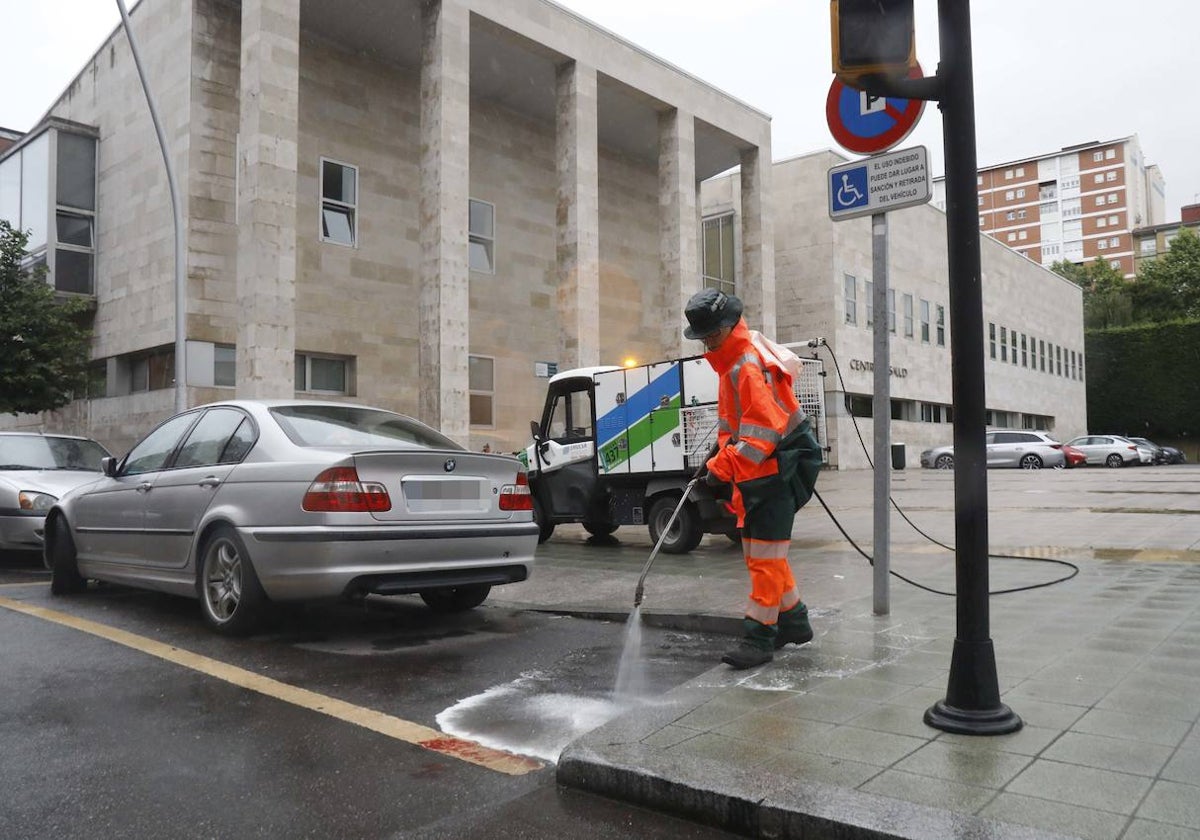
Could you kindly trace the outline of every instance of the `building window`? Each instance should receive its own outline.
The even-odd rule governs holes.
[[[857,321],[857,302],[856,298],[857,284],[856,278],[852,275],[844,274],[843,282],[844,290],[845,323],[849,325],[856,325]]]
[[[1100,184],[1104,183],[1105,177],[1103,173],[1096,173],[1094,176],[1094,184]]]
[[[1095,206],[1104,206],[1105,202],[1105,197],[1102,195],[1100,195],[1095,197]]]
[[[1115,149],[1107,149],[1104,153],[1105,159],[1115,159]]]
[[[356,246],[357,221],[356,216],[358,171],[356,167],[330,160],[321,157],[321,240],[348,246]]]
[[[1119,237],[1110,237],[1109,242],[1110,248],[1118,248],[1120,244],[1120,240]]]
[[[213,382],[214,386],[227,387],[232,387],[236,385],[236,349],[234,345],[226,345],[216,344],[214,348],[214,359]]]
[[[1027,215],[1027,210],[1022,209],[1017,212],[1017,219],[1025,219]]]
[[[1020,338],[1021,356],[1021,363],[1022,367],[1028,367],[1027,336],[1026,334],[1021,334]]]
[[[1026,194],[1025,188],[1020,188],[1016,190],[1016,198],[1020,199],[1024,198]]]
[[[1156,254],[1156,241],[1151,238],[1140,240],[1139,246],[1140,254],[1144,256]]]
[[[1100,239],[1097,244],[1097,248],[1100,250],[1105,250],[1107,247],[1107,241],[1104,239]]]
[[[904,337],[912,339],[914,336],[914,297],[910,294],[903,294]]]
[[[896,294],[895,289],[887,289],[887,295],[888,317],[888,328],[891,333],[896,333],[897,329]]]
[[[1120,215],[1112,215],[1108,217],[1108,221],[1109,225],[1114,226],[1120,226]]]
[[[1005,192],[1005,200],[1013,200],[1015,195],[1014,190],[1009,190]]]
[[[295,366],[296,391],[300,392],[330,394],[351,394],[350,384],[353,358],[349,357],[303,353],[295,353]]]
[[[1007,362],[1008,357],[1007,354],[1007,328],[1001,325],[1000,330],[1000,362]]]
[[[1102,216],[1097,218],[1096,222],[1097,228],[1103,228],[1107,226],[1107,221],[1105,217]]]
[[[890,407],[891,419],[905,421],[914,421],[917,415],[916,404],[914,400],[896,399],[890,400]]]
[[[1039,346],[1040,368],[1041,372],[1046,372],[1046,345],[1044,340],[1039,340]]]
[[[943,406],[938,404],[920,403],[920,409],[921,421],[929,423],[942,423],[942,415]]]
[[[874,320],[873,291],[873,281],[864,281],[865,298],[866,326],[869,327],[873,326]]]
[[[1024,230],[1018,232],[1018,239],[1023,241],[1027,240],[1028,232]]]
[[[1118,258],[1110,261],[1110,266],[1113,268],[1118,270],[1122,268],[1121,262]]]
[[[1069,378],[1074,379],[1076,378],[1076,364],[1075,351],[1070,351],[1069,374]]]
[[[994,322],[989,322],[988,326],[989,338],[989,356],[992,360],[997,358],[996,339],[996,326]]]
[[[494,427],[495,360],[490,357],[470,355],[469,360],[469,422],[472,427]]]
[[[1009,232],[1006,238],[1008,242],[1015,242],[1017,237],[1015,232]]]
[[[846,406],[851,416],[859,418],[871,418],[873,415],[873,397],[869,395],[846,394]]]
[[[1109,204],[1113,204],[1117,203],[1119,197],[1117,193],[1111,193],[1106,196],[1106,202]]]
[[[1004,174],[1004,178],[1007,180],[1011,180],[1014,175],[1014,171],[1011,169],[1007,169]]]
[[[1104,157],[1103,151],[1097,151],[1093,153],[1093,162],[1099,162],[1103,161]]]
[[[493,204],[475,199],[469,199],[469,266],[471,271],[491,274],[495,274],[494,249],[494,233],[495,209]]]
[[[60,131],[55,133],[56,151],[56,180],[55,211],[56,243],[53,267],[53,283],[58,291],[92,295],[95,248],[94,242],[96,175],[96,141],[92,138]]]
[[[922,299],[919,303],[920,321],[921,325],[920,340],[924,343],[930,343],[930,328],[931,324],[930,317],[930,302],[926,300]]]
[[[1024,167],[1016,167],[1015,174],[1017,178],[1024,177],[1025,173]]]
[[[1018,332],[1015,330],[1010,330],[1010,361],[1013,366],[1018,365],[1018,356],[1017,352],[1018,344]]]
[[[1109,182],[1114,182],[1117,178],[1117,173],[1115,170],[1111,170],[1105,174],[1105,180]]]
[[[1061,376],[1063,375],[1062,361],[1063,351],[1063,347],[1059,346],[1056,349],[1056,375]]]
[[[936,324],[937,346],[945,346],[945,308],[941,305],[936,305]]]
[[[1016,217],[1015,211],[1008,211],[1005,217],[1007,221],[1014,221]]]
[[[734,217],[731,212],[717,217],[705,219],[703,223],[703,271],[705,287],[719,290],[727,294],[736,294],[735,265]]]

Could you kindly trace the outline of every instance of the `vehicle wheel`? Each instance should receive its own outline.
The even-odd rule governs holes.
[[[601,522],[590,522],[586,521],[582,523],[585,530],[590,534],[594,536],[607,536],[616,532],[619,526],[616,524]]]
[[[533,511],[534,521],[539,525],[539,530],[538,543],[541,544],[547,541],[553,533],[555,528],[554,524],[548,522],[542,504],[535,495],[533,501]]]
[[[483,603],[490,593],[491,585],[483,584],[441,588],[419,592],[420,597],[431,610],[437,613],[453,613],[469,610]]]
[[[248,635],[260,625],[267,607],[268,601],[255,572],[249,555],[241,539],[232,527],[223,525],[216,528],[207,538],[202,549],[199,585],[203,614],[208,624],[219,633],[232,636]]]
[[[1027,470],[1040,470],[1043,466],[1042,459],[1037,455],[1032,453],[1028,453],[1021,457],[1019,463],[1020,468]]]
[[[52,530],[48,528],[46,534],[48,541],[46,549],[46,559],[51,572],[51,593],[57,596],[73,594],[84,591],[86,587],[86,581],[80,574],[78,569],[76,548],[68,527],[62,517],[57,517]]]
[[[661,551],[671,554],[681,554],[689,552],[699,544],[703,536],[700,520],[694,504],[685,502],[662,543]],[[679,501],[679,496],[668,495],[657,498],[650,507],[648,522],[648,527],[651,540],[656,544],[663,533]]]
[[[937,457],[934,465],[936,469],[947,470],[953,469],[954,463],[953,455],[944,454]]]
[[[1124,461],[1120,455],[1116,453],[1113,453],[1106,457],[1106,465],[1111,468],[1119,468],[1124,466]]]

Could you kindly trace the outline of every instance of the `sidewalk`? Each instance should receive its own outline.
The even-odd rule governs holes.
[[[1142,470],[989,474],[992,551],[1056,557],[1079,564],[1079,576],[1054,586],[991,598],[991,626],[1002,698],[1025,722],[1019,733],[991,737],[950,735],[923,724],[923,710],[944,697],[955,628],[955,599],[920,591],[893,578],[890,616],[872,615],[871,568],[846,545],[815,501],[798,519],[792,556],[818,637],[802,648],[789,647],[770,664],[744,673],[718,667],[575,741],[562,753],[559,781],[758,837],[1017,838],[1051,837],[1200,839],[1200,470],[1170,467]],[[619,617],[632,608],[632,592],[651,546],[643,529],[621,529],[619,546],[590,546],[579,528],[561,528],[539,553],[540,565],[530,583],[495,590],[490,603]],[[722,538],[710,538],[689,557],[660,556],[647,580],[644,621],[735,633],[748,587],[739,551]],[[948,474],[908,471],[895,480],[892,494],[913,520],[934,537],[952,543],[952,483]],[[927,543],[893,515],[892,569],[938,589],[954,589],[954,555]],[[870,475],[827,473],[818,488],[854,538],[870,538]],[[990,573],[992,590],[1049,581],[1070,571],[1062,566],[994,559]]]

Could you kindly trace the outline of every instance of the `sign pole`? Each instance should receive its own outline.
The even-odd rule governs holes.
[[[888,283],[887,260],[888,228],[886,212],[871,215],[872,227],[872,259],[874,324],[873,329],[873,428],[874,435],[873,562],[873,610],[875,615],[881,616],[890,614],[889,587],[890,555],[889,501],[890,495],[890,348],[889,343],[891,314],[888,305]]]

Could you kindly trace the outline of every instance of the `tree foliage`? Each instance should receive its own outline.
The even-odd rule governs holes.
[[[1184,318],[1200,318],[1200,238],[1189,228],[1181,228],[1166,254],[1144,263],[1131,290],[1135,311],[1140,321],[1157,323]]]
[[[88,306],[82,299],[57,299],[54,291],[45,281],[45,268],[27,272],[21,265],[28,237],[0,219],[0,412],[13,414],[57,409],[86,394],[88,374],[90,332],[83,324]]]
[[[1051,269],[1080,286],[1083,290],[1084,328],[1096,329],[1127,325],[1134,322],[1135,317],[1131,284],[1106,259],[1098,258],[1091,263],[1080,265],[1065,261],[1054,262]]]

